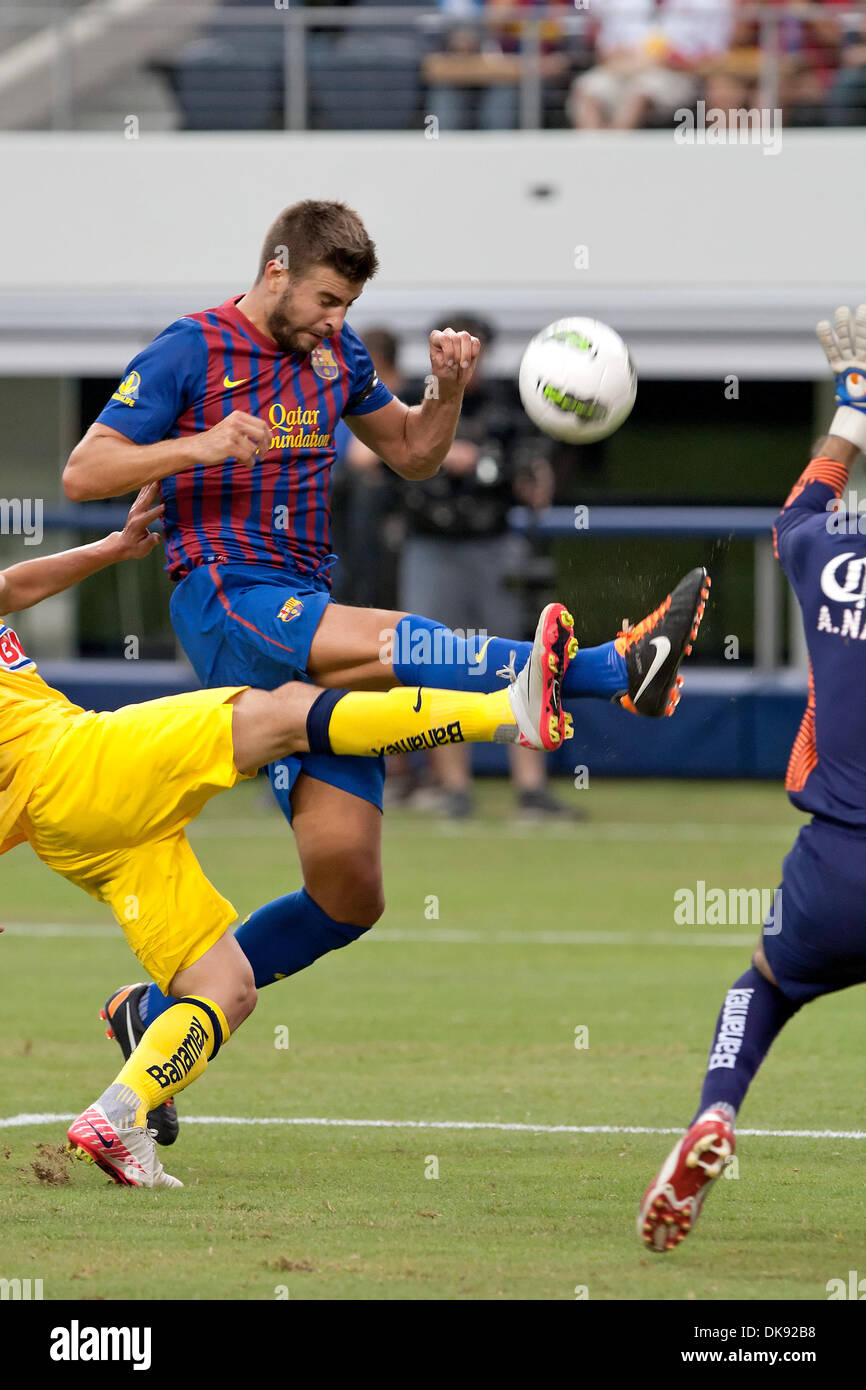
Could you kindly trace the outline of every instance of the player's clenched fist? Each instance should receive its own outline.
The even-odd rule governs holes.
[[[472,375],[481,345],[480,340],[467,332],[456,332],[449,327],[443,330],[433,330],[430,335],[430,356],[433,375],[441,382],[450,382],[462,387]]]
[[[257,461],[257,456],[267,451],[270,434],[268,426],[262,421],[242,411],[234,411],[215,426],[198,436],[196,448],[200,462],[207,464],[220,464],[231,458],[250,467]]]

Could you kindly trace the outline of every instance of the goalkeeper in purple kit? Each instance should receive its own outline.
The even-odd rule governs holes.
[[[787,765],[786,788],[793,805],[811,815],[784,862],[782,879],[749,969],[729,987],[717,1022],[696,1117],[646,1191],[638,1216],[638,1235],[651,1250],[673,1249],[691,1229],[706,1197],[735,1147],[734,1121],[748,1089],[776,1036],[802,1006],[817,997],[866,981],[866,647],[866,538],[859,514],[849,519],[840,503],[853,462],[866,448],[866,303],[853,316],[848,308],[837,309],[834,326],[823,320],[816,330],[836,378],[836,411],[828,435],[819,440],[775,523],[776,554],[797,596],[804,619],[810,666],[808,703]]]

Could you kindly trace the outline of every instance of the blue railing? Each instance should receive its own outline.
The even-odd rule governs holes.
[[[523,507],[514,507],[508,516],[512,530],[560,538],[589,534],[610,536],[647,535],[661,537],[686,536],[753,538],[769,535],[779,509],[751,506],[609,506],[589,504],[584,508],[559,506],[533,511]],[[44,510],[42,519],[45,529],[97,530],[123,529],[128,508],[112,504],[98,505],[88,503]]]
[[[688,506],[598,506],[589,503],[585,508],[553,507],[536,512],[516,507],[510,514],[511,529],[556,538],[581,535],[678,537],[697,536],[719,538],[767,538],[779,509],[756,507]]]
[[[781,664],[783,629],[783,577],[773,554],[772,527],[778,509],[752,506],[588,506],[584,507],[552,507],[535,512],[523,507],[513,508],[508,517],[512,530],[546,539],[597,537],[654,537],[659,539],[686,538],[752,540],[754,544],[754,599],[755,669],[761,672],[775,671]],[[123,506],[83,504],[45,510],[41,521],[46,530],[106,531],[123,529],[128,510]],[[807,664],[805,641],[798,606],[789,590],[789,666],[803,671]]]

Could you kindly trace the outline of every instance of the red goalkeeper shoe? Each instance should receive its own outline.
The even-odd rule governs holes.
[[[697,1219],[710,1188],[721,1174],[735,1147],[735,1137],[732,1123],[724,1111],[711,1108],[701,1114],[675,1146],[655,1179],[645,1193],[639,1212],[637,1226],[639,1237],[650,1249],[659,1252],[675,1248],[690,1231]]]

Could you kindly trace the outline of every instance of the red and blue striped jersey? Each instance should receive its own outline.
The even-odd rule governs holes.
[[[848,467],[825,457],[813,458],[794,486],[774,526],[776,552],[801,606],[809,655],[809,690],[807,707],[790,756],[786,779],[788,795],[797,808],[866,831],[866,602],[866,520],[854,507],[849,513],[837,504],[847,485]]]
[[[342,415],[366,414],[384,407],[393,397],[379,380],[363,342],[349,325],[309,353],[285,354],[236,308],[241,295],[218,306],[174,321],[134,358],[98,420],[141,445],[204,432],[237,409],[268,422],[271,445],[253,468],[228,460],[222,465],[199,465],[161,481],[168,572],[178,579],[200,563],[244,562],[290,568],[306,576],[316,571],[330,550],[330,474],[335,455],[334,429]]]

